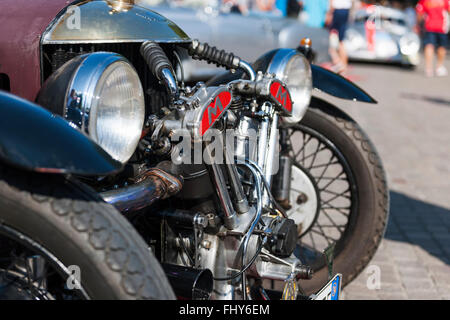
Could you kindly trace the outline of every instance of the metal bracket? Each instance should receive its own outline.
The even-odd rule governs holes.
[[[333,276],[333,266],[334,254],[335,244],[337,243],[332,243],[331,245],[326,248],[323,252],[323,253],[325,257],[328,269],[328,280],[331,280]]]

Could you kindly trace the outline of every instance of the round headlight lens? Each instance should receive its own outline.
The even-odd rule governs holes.
[[[283,118],[286,122],[293,123],[299,122],[305,114],[310,102],[312,90],[312,77],[311,68],[309,62],[302,54],[295,50],[291,49],[279,49],[274,56],[270,65],[269,64],[268,72],[275,73],[276,77],[287,85],[290,92],[293,103],[292,116]]]
[[[121,55],[109,52],[96,52],[77,57],[71,60],[72,66],[65,71],[73,73],[70,82],[66,91],[64,116],[72,125],[77,127],[98,144],[116,160],[125,163],[133,154],[141,137],[145,114],[144,92],[138,75],[133,66]]]
[[[142,132],[145,110],[144,96],[142,86],[139,78],[133,67],[125,61],[117,61],[107,67],[101,76],[94,90],[92,103],[90,107],[88,125],[89,136],[101,146],[115,159],[122,162],[126,162],[131,156],[135,150]]]

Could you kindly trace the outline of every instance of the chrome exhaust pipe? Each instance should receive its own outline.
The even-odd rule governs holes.
[[[198,269],[170,264],[161,264],[178,299],[183,300],[207,300],[210,298],[213,288],[213,273],[208,269]]]
[[[167,198],[175,194],[181,190],[182,186],[182,179],[174,176],[158,168],[152,168],[137,179],[135,184],[129,186],[100,193],[100,195],[104,200],[106,202],[116,207],[120,212],[125,213],[136,211],[145,208],[149,206],[158,200]]]

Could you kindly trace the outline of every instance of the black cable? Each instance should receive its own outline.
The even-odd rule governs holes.
[[[264,243],[261,239],[261,243],[257,250],[255,254],[249,262],[245,267],[235,274],[231,276],[222,278],[218,278],[214,277],[212,278],[216,281],[226,281],[234,279],[243,274],[254,262],[258,256],[261,252],[264,246]]]
[[[177,60],[178,64],[180,68],[181,78],[181,85],[183,89],[184,87],[184,69],[182,64],[181,59],[177,51],[175,50],[174,49],[173,53],[175,57]]]
[[[284,218],[288,218],[288,217],[285,211],[279,204],[275,199],[272,194],[269,186],[267,181],[264,176],[263,176],[261,171],[260,171],[258,167],[257,169],[261,175],[261,176],[263,183],[264,186],[270,198],[272,203],[275,207],[281,214]]]

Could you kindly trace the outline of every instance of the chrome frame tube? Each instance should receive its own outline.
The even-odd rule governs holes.
[[[165,68],[161,70],[161,75],[163,79],[162,79],[171,98],[175,100],[177,100],[180,96],[178,87],[177,82],[173,73],[169,68]]]
[[[229,180],[230,181],[231,191],[233,192],[235,203],[236,211],[241,214],[247,213],[250,210],[247,199],[244,192],[243,187],[238,174],[234,160],[228,149],[225,147],[224,154],[226,162],[225,167],[227,171]]]
[[[225,216],[224,221],[225,227],[230,230],[234,229],[236,221],[236,215],[233,206],[232,201],[228,192],[226,182],[221,166],[215,162],[210,153],[211,152],[205,152],[204,155],[208,158],[204,161],[210,164],[205,164],[208,170],[211,181],[215,189]]]
[[[260,168],[264,168],[265,163],[266,159],[267,139],[269,131],[269,121],[268,116],[261,120],[258,141],[258,154],[257,161],[258,165]]]
[[[262,213],[262,193],[261,186],[262,182],[260,173],[247,162],[236,160],[241,164],[245,165],[251,172],[255,179],[255,188],[257,195],[257,211],[254,219],[247,232],[244,237],[242,244],[242,268],[245,264],[245,258],[249,241],[252,234],[255,228],[261,217]],[[245,273],[241,276],[242,294],[244,300],[247,300],[246,287],[246,282]]]
[[[239,67],[244,70],[245,74],[246,72],[250,79],[250,81],[255,81],[256,79],[256,73],[252,67],[249,63],[243,60],[240,60],[239,63]]]
[[[265,179],[269,187],[271,186],[273,165],[275,158],[275,154],[277,138],[278,119],[278,115],[276,112],[272,117],[272,121],[269,135],[268,149],[265,156],[265,163],[263,168],[264,174]],[[270,201],[268,193],[271,191],[266,189],[266,192],[263,192],[263,204],[264,206],[268,205]]]

